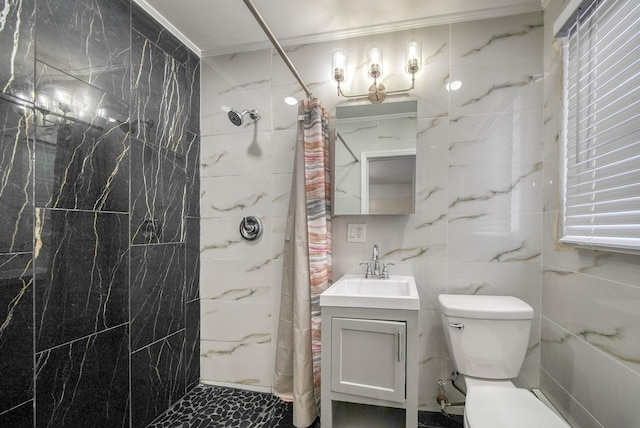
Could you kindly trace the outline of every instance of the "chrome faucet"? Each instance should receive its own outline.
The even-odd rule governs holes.
[[[373,246],[373,250],[372,257],[371,261],[359,263],[361,265],[366,265],[365,279],[372,276],[381,279],[389,279],[388,265],[394,265],[394,263],[382,263],[382,271],[380,267],[379,250],[377,244]]]
[[[376,276],[380,276],[380,271],[379,254],[379,250],[377,245],[376,243],[373,247],[373,252],[372,256],[373,268],[372,275]]]

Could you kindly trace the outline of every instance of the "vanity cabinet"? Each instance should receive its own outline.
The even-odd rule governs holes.
[[[332,335],[332,354],[331,391],[401,402],[405,401],[405,349],[406,323],[396,321],[344,318],[332,318],[331,323]]]
[[[322,428],[341,427],[334,418],[337,402],[347,402],[405,409],[406,427],[413,428],[417,426],[418,376],[417,346],[418,310],[407,310],[339,307],[323,306],[322,311],[322,371],[321,424]]]

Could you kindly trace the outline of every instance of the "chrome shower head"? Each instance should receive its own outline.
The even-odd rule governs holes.
[[[228,117],[231,122],[237,126],[241,126],[244,122],[243,118],[247,113],[249,116],[254,121],[260,119],[260,114],[255,110],[246,110],[239,112],[233,109],[229,109],[228,113]]]

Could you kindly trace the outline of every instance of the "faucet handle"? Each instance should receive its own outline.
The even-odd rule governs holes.
[[[388,268],[389,265],[395,265],[395,263],[390,263],[390,262],[388,263],[383,263],[383,268],[381,273],[380,276],[383,279],[389,279],[389,275]]]
[[[358,264],[361,265],[365,265],[367,266],[365,274],[365,278],[367,278],[372,274],[371,265],[369,262],[362,262]]]

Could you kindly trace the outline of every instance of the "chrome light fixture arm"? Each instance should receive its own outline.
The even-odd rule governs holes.
[[[377,84],[376,78],[371,86],[367,94],[359,94],[351,95],[344,93],[340,85],[340,81],[337,81],[337,90],[338,96],[351,99],[360,98],[368,98],[373,103],[379,103],[383,102],[387,95],[399,94],[409,92],[415,89],[415,73],[411,73],[412,75],[410,88],[389,91],[388,92],[383,84]]]

